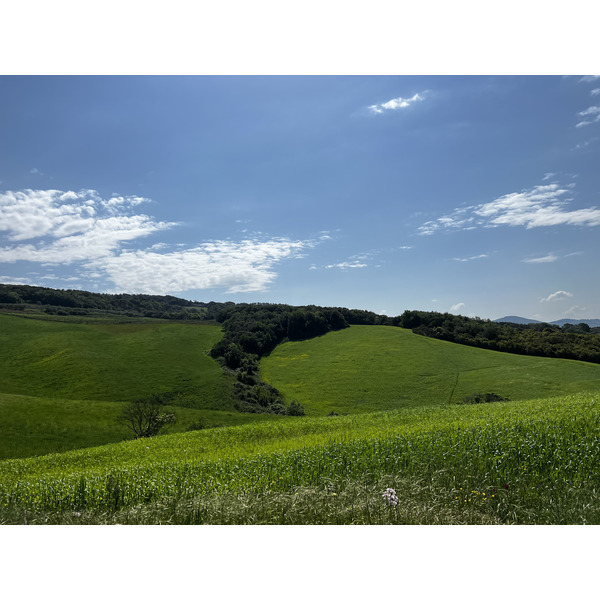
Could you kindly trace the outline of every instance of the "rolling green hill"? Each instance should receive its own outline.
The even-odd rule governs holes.
[[[218,325],[189,321],[180,322],[140,319],[136,322],[122,322],[118,319],[103,318],[86,320],[67,317],[60,320],[41,315],[37,318],[0,314],[0,458],[23,457],[115,442],[132,437],[125,426],[116,422],[125,402],[155,394],[169,394],[168,406],[178,417],[178,422],[170,431],[184,431],[191,424],[201,419],[208,426],[251,422],[268,417],[238,413],[235,409],[232,382],[207,352],[223,335]]]
[[[410,330],[383,326],[353,326],[309,340],[282,344],[260,362],[263,379],[280,390],[288,403],[294,399],[303,404],[307,415],[327,415],[332,411],[345,414],[458,402],[467,395],[480,392],[493,392],[513,400],[539,398],[583,391],[600,389],[600,365],[568,360],[522,356],[469,347],[415,335]]]
[[[219,327],[202,323],[150,321],[136,323],[59,321],[36,319],[0,314],[0,391],[5,393],[81,400],[126,401],[149,394],[176,391],[191,405],[198,408],[230,408],[229,398],[223,386],[223,374],[218,364],[205,354],[222,335]]]

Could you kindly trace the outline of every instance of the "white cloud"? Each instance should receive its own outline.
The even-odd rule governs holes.
[[[157,294],[172,293],[192,289],[225,288],[229,293],[262,291],[277,277],[273,267],[285,258],[300,258],[303,252],[328,238],[301,241],[284,238],[256,238],[239,241],[221,240],[205,242],[190,249],[176,243],[176,250],[168,252],[168,244],[158,242],[145,249],[127,249],[125,245],[160,231],[174,227],[177,223],[161,222],[145,214],[132,214],[149,199],[133,196],[127,197],[115,195],[105,200],[92,190],[62,192],[58,190],[25,190],[0,194],[0,241],[0,262],[32,261],[46,266],[77,264],[84,278],[110,279],[116,288],[112,291]]]
[[[295,241],[283,238],[269,240],[219,241],[206,242],[194,248],[163,254],[149,250],[128,251],[88,263],[91,268],[103,270],[115,284],[117,291],[128,291],[132,293],[165,294],[192,289],[225,288],[229,293],[262,291],[277,277],[272,267],[281,260],[297,256],[300,251],[312,245],[311,242]]]
[[[564,311],[563,316],[567,318],[580,318],[588,312],[587,307],[583,306],[579,306],[575,305]]]
[[[578,115],[582,117],[586,117],[593,116],[592,120],[584,120],[577,123],[576,126],[577,128],[586,126],[600,121],[600,106],[590,106],[585,110],[578,113]]]
[[[593,138],[586,140],[583,142],[577,144],[574,148],[576,150],[582,149],[587,147],[596,142],[599,138],[595,137],[591,137]]]
[[[368,109],[375,114],[380,114],[385,111],[402,109],[410,107],[413,104],[424,100],[424,96],[418,93],[409,98],[401,98],[403,97],[394,98],[386,102],[369,106]]]
[[[479,255],[473,256],[465,258],[453,258],[452,260],[460,262],[467,262],[483,258],[486,258],[490,255],[486,254],[481,254]]]
[[[481,227],[488,228],[506,225],[514,227],[521,226],[529,228],[563,225],[594,226],[600,225],[600,209],[595,207],[573,210],[567,210],[568,204],[572,201],[568,196],[571,192],[568,188],[573,185],[562,188],[555,183],[537,186],[521,192],[508,194],[490,202],[458,209],[451,214],[423,224],[418,230],[421,235],[430,235],[442,230],[463,230]]]
[[[535,264],[540,263],[547,263],[554,262],[559,259],[556,255],[550,254],[545,256],[541,257],[527,259],[523,259],[522,262],[527,263]]]
[[[549,173],[545,173],[542,179],[542,181],[546,181],[550,179],[553,179],[556,175],[556,173],[548,172]]]
[[[174,223],[158,222],[146,215],[131,215],[130,209],[149,200],[137,197],[114,197],[104,201],[94,190],[64,192],[57,190],[29,190],[0,193],[0,233],[5,232],[8,242],[28,242],[23,244],[11,244],[0,248],[0,262],[14,262],[18,260],[66,264],[76,261],[96,258],[109,254],[118,249],[121,243],[143,237],[160,230],[172,227]]]
[[[594,96],[599,95],[600,95],[600,88],[595,88],[590,91],[590,95]]]
[[[31,279],[18,277],[0,276],[0,284],[26,285],[33,285]]]
[[[465,307],[465,303],[461,302],[458,303],[453,305],[450,309],[451,312],[455,312],[460,310]]]
[[[548,297],[540,299],[540,302],[550,302],[560,300],[574,296],[573,295],[573,294],[569,292],[563,290],[559,290],[559,291],[553,293],[548,296]]]
[[[364,268],[368,266],[367,264],[361,263],[357,260],[352,262],[342,262],[334,264],[327,265],[323,268],[329,269],[334,268],[345,270],[351,268]]]
[[[581,77],[582,78],[578,81],[585,83],[594,82],[598,79],[600,78],[600,75],[588,75]]]

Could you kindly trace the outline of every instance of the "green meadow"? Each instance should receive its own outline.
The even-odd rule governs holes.
[[[218,326],[204,323],[145,320],[134,322],[106,318],[85,320],[76,318],[52,319],[42,315],[37,318],[0,314],[0,459],[30,456],[116,442],[132,438],[131,432],[117,421],[125,403],[141,397],[169,393],[173,397],[165,407],[177,414],[178,421],[169,431],[180,432],[201,419],[207,427],[239,424],[269,418],[263,415],[243,414],[235,411],[231,381],[207,352],[222,334]]]
[[[570,360],[530,357],[479,349],[416,335],[410,330],[385,326],[353,326],[305,341],[283,343],[261,362],[261,372],[263,379],[280,390],[288,403],[295,399],[303,405],[307,415],[348,414],[429,405],[458,403],[469,394],[492,392],[513,400],[533,399],[600,389],[600,365]]]
[[[0,314],[0,391],[4,393],[88,401],[129,401],[140,396],[171,391],[175,391],[196,407],[215,409],[230,401],[219,365],[205,353],[222,335],[219,326],[191,322],[147,321],[126,323],[105,321],[91,322],[44,320]]]

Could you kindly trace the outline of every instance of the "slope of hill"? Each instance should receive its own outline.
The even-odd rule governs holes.
[[[224,408],[223,371],[206,353],[222,336],[218,326],[204,324],[151,321],[136,323],[112,323],[108,322],[88,323],[45,321],[0,314],[0,391],[7,393],[83,400],[128,401],[155,393],[177,393],[182,398],[180,403],[198,408]]]
[[[235,410],[231,379],[206,352],[223,336],[219,326],[196,321],[175,322],[143,319],[138,322],[122,322],[105,318],[83,322],[67,317],[64,321],[0,314],[0,407],[2,414],[0,425],[0,458],[28,456],[120,441],[132,437],[126,427],[116,422],[124,403],[156,394],[163,397],[166,407],[177,414],[178,422],[170,431],[184,431],[192,423],[202,420],[206,426],[253,422],[267,417],[239,413]]]
[[[241,524],[463,524],[529,523],[562,524],[600,523],[597,485],[600,469],[597,432],[600,407],[597,394],[589,393],[552,399],[468,406],[426,407],[334,418],[307,418],[171,435],[40,457],[0,462],[0,523]]]
[[[405,329],[381,326],[352,326],[347,329],[303,342],[289,342],[279,346],[260,363],[263,379],[281,391],[287,403],[297,399],[304,407],[307,415],[327,415],[332,411],[340,414],[357,413],[406,407],[460,402],[462,398],[474,393],[494,392],[509,399],[520,400],[598,389],[600,385],[600,365],[567,360],[521,356],[464,346],[416,335]]]

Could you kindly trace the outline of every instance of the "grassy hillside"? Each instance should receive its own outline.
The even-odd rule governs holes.
[[[545,397],[582,391],[600,389],[600,365],[568,360],[541,358],[508,354],[464,346],[416,335],[406,329],[378,326],[354,326],[307,341],[286,343],[277,347],[270,355],[261,361],[261,372],[263,379],[280,390],[288,403],[294,399],[303,404],[307,415],[327,415],[332,411],[342,414],[358,413],[435,404],[456,403],[466,396],[478,392],[493,392],[515,400]]]
[[[196,322],[179,322],[152,320],[129,322],[106,318],[86,321],[67,317],[57,320],[41,315],[37,318],[0,314],[0,458],[23,457],[115,442],[131,438],[131,431],[116,422],[125,402],[155,394],[172,393],[169,409],[177,414],[178,422],[170,431],[185,431],[190,424],[202,420],[209,427],[215,425],[234,425],[268,418],[264,416],[242,414],[235,411],[231,381],[206,353],[222,334],[219,326]]]
[[[189,405],[200,408],[218,409],[230,401],[219,365],[205,353],[222,335],[219,326],[200,323],[151,321],[134,323],[56,321],[24,318],[0,313],[0,392],[12,394],[92,401],[127,401],[154,393],[177,391]]]
[[[597,394],[582,394],[552,399],[470,406],[437,406],[340,417],[292,419],[159,437],[40,457],[0,462],[0,523],[524,523],[600,523],[600,508],[595,495],[600,471],[599,437],[600,405]],[[398,503],[382,498],[385,488],[394,488]]]

